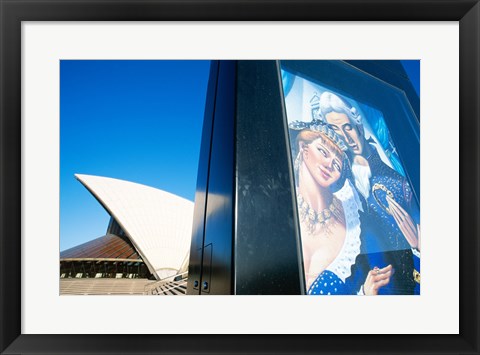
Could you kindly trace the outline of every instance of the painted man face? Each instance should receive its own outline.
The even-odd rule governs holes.
[[[362,135],[359,131],[357,126],[351,123],[350,119],[346,114],[342,113],[335,112],[331,112],[325,115],[326,120],[330,128],[332,129],[338,134],[343,137],[352,152],[357,155],[361,155],[363,151],[364,145],[364,140]]]

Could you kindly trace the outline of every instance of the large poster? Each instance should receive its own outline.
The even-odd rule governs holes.
[[[420,294],[420,222],[419,203],[410,184],[400,155],[381,111],[336,91],[283,70],[282,76],[292,155],[294,164],[295,182],[305,277],[306,293],[310,295],[405,295]]]

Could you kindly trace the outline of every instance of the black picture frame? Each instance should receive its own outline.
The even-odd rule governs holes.
[[[0,350],[6,354],[87,354],[110,353],[137,354],[250,353],[262,354],[313,353],[410,353],[479,354],[479,233],[478,226],[479,208],[479,101],[480,6],[477,0],[324,0],[277,0],[267,1],[231,0],[227,1],[187,0],[122,0],[0,0],[1,31],[0,42],[1,59],[0,64],[1,91],[0,100],[0,253]],[[21,335],[21,202],[21,21],[139,21],[167,21],[171,20],[192,21],[210,20],[235,21],[321,21],[459,21],[460,35],[460,202],[460,263],[459,267],[460,303],[459,313],[460,335],[207,335]],[[194,314],[187,322],[199,321]]]

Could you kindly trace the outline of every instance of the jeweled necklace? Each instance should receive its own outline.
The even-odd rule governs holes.
[[[330,228],[336,225],[337,220],[343,224],[343,216],[341,203],[334,195],[330,205],[321,211],[317,212],[306,202],[301,194],[297,194],[297,198],[300,217],[300,221],[306,225],[309,234],[313,235],[313,234],[318,226],[323,234],[331,234]]]

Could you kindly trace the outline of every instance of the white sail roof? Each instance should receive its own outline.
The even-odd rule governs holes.
[[[119,224],[128,236],[153,275],[158,279],[164,279],[180,272],[190,250],[193,215],[193,202],[164,191],[140,184],[112,178],[79,174],[75,174],[76,178],[91,192],[107,211]]]

